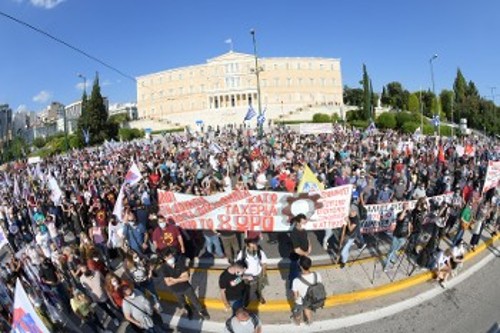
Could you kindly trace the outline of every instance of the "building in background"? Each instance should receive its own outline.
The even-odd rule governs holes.
[[[20,137],[26,142],[32,142],[33,138],[32,120],[36,118],[35,113],[27,110],[17,110],[13,115],[12,125],[13,131],[13,135]]]
[[[257,113],[257,83],[254,71],[255,59],[253,55],[231,51],[218,57],[210,59],[204,64],[173,69],[137,77],[137,103],[139,118],[146,119],[168,120],[186,125],[202,122],[215,124],[241,122],[251,104]],[[263,68],[260,77],[262,109],[266,109],[266,118],[278,118],[283,112],[311,105],[328,105],[340,109],[343,103],[343,90],[340,60],[332,58],[259,58],[259,66]]]
[[[12,110],[7,103],[0,105],[0,146],[3,150],[8,143],[12,138],[13,133],[12,132]]]
[[[128,115],[130,121],[131,120],[136,120],[138,119],[138,115],[137,104],[135,103],[118,103],[116,104],[111,104],[109,107],[109,113],[108,113],[110,117],[122,114]]]

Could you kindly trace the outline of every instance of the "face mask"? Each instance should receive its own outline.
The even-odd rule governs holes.
[[[134,262],[139,263],[140,262],[140,258],[138,257],[134,257],[133,260]]]
[[[93,227],[97,227],[97,223],[95,222],[92,223]]]
[[[163,228],[161,229],[165,228],[166,224],[165,222],[161,222],[163,223],[159,223],[160,228]]]
[[[119,286],[119,282],[117,281],[112,281],[112,285],[115,287],[118,287]]]
[[[133,292],[132,294],[128,296],[128,298],[133,299],[135,298],[135,294]]]
[[[255,256],[257,254],[257,250],[250,250],[248,251],[251,256]]]
[[[89,277],[93,274],[92,273],[91,271],[85,271],[87,272],[83,273],[85,276]]]
[[[242,276],[243,274],[243,272],[239,271],[241,272],[236,272],[237,277],[238,276]]]
[[[172,257],[172,258],[167,259],[166,262],[168,265],[173,266],[174,266],[175,262],[175,258]]]
[[[93,260],[95,261],[99,261],[99,258],[98,257],[94,257]]]

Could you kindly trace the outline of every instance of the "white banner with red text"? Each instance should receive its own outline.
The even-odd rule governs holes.
[[[279,192],[253,191],[236,191],[220,193],[202,197],[159,190],[159,213],[167,217],[171,217],[175,220],[177,225],[185,229],[223,230],[240,231],[287,232],[291,230],[290,218],[300,213],[305,214],[308,219],[306,230],[318,230],[339,228],[344,225],[348,215],[352,189],[352,185],[348,185],[312,193],[300,193],[302,194]]]
[[[482,193],[486,193],[489,189],[498,187],[498,186],[500,182],[500,161],[489,161],[486,175]]]

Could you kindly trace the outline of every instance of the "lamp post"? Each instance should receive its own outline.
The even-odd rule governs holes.
[[[84,94],[83,94],[86,98],[86,78],[83,74],[79,73],[78,72],[77,76],[83,80],[83,88]],[[80,117],[83,117],[84,115],[85,110],[84,109],[85,104],[82,98],[82,104],[81,108],[82,108]],[[83,124],[85,128],[87,126],[86,122]],[[85,140],[85,134],[84,136],[84,142]],[[85,144],[86,145],[87,145],[86,141]],[[82,119],[85,120],[85,118]],[[65,121],[66,123],[66,120]]]
[[[260,72],[262,71],[262,67],[261,69],[258,64],[257,47],[256,38],[254,29],[250,29],[250,33],[252,36],[253,46],[254,50],[255,66],[254,71],[256,76],[257,86],[258,111],[259,117],[259,119],[262,115],[261,99],[260,82]],[[259,122],[259,129],[258,127],[259,137],[262,137],[263,133],[263,124]]]
[[[435,101],[436,101],[436,110],[434,110],[434,115],[435,117],[438,110],[438,106],[437,101],[438,103],[437,97],[435,91],[435,84],[434,75],[433,62],[438,56],[439,55],[435,54],[429,59],[430,67],[430,69],[432,85],[432,89]],[[440,135],[440,122],[438,127],[439,133]]]

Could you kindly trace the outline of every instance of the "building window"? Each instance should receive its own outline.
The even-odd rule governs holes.
[[[151,93],[150,97],[153,102],[154,99],[154,93]]]
[[[323,70],[324,69],[324,65],[322,64],[320,64],[319,67],[320,70]]]
[[[183,87],[180,87],[179,90],[179,94],[182,95],[183,93]]]
[[[199,76],[203,76],[204,74],[204,70],[200,70],[199,74],[201,75]]]
[[[313,86],[314,86],[314,79],[312,78],[310,78],[310,85]]]
[[[265,87],[267,86],[267,79],[263,79],[262,82],[262,86]]]
[[[291,78],[287,78],[287,87],[290,87],[292,84],[292,79]]]
[[[323,78],[321,80],[321,84],[324,88],[325,84],[326,80],[327,79]]]
[[[277,70],[278,68],[278,64],[274,64],[274,70]]]
[[[308,66],[310,71],[311,70],[313,69],[313,66],[311,62],[309,62]]]
[[[145,101],[146,97],[146,95],[144,94],[142,94],[142,100]]]
[[[200,86],[200,91],[203,92],[205,91],[205,85],[203,84],[201,85]]]
[[[173,90],[171,87],[169,90],[169,95],[172,96],[173,94]]]
[[[302,78],[299,78],[297,79],[298,85],[299,86],[303,85],[302,84]]]
[[[279,86],[279,78],[275,78],[274,80],[274,84],[276,88],[277,87]]]
[[[290,68],[290,64],[288,63],[286,63],[286,69],[289,70]]]
[[[164,93],[162,89],[159,94],[160,94],[160,98],[163,98],[164,97]]]
[[[336,84],[336,80],[334,79],[332,79],[332,85],[335,86]]]
[[[235,107],[236,104],[235,97],[234,95],[231,95],[231,106],[234,107]]]
[[[189,89],[190,94],[193,94],[194,90],[194,87],[191,85]]]
[[[172,74],[170,74],[169,77],[169,81],[172,81]]]
[[[300,70],[301,68],[301,67],[300,63],[297,63],[297,69]]]
[[[159,84],[162,84],[163,78],[161,75],[158,80]]]

